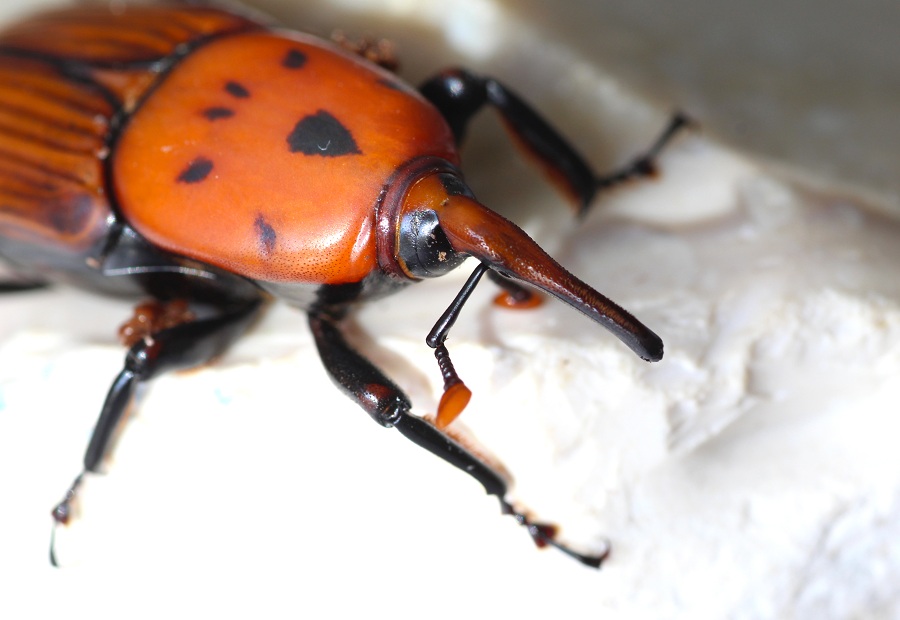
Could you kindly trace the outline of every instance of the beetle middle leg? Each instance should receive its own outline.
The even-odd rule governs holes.
[[[449,69],[425,82],[420,88],[421,93],[439,109],[449,124],[458,143],[463,140],[468,122],[485,104],[494,107],[500,114],[509,132],[525,151],[538,162],[550,178],[578,207],[579,216],[586,213],[596,193],[631,179],[655,174],[655,159],[663,148],[680,129],[689,125],[691,121],[684,114],[676,113],[651,147],[625,167],[607,174],[598,175],[572,145],[533,108],[503,84],[492,78],[479,76],[462,69]]]
[[[7,293],[13,293],[31,291],[45,288],[48,286],[45,282],[24,280],[2,280],[0,283],[0,294]]]
[[[83,460],[83,471],[75,479],[61,502],[54,508],[52,515],[56,524],[66,524],[71,516],[72,506],[84,476],[87,472],[96,472],[109,450],[112,437],[131,401],[138,385],[167,371],[194,367],[207,362],[220,354],[247,329],[256,316],[262,302],[262,297],[237,302],[213,316],[199,319],[192,317],[174,326],[143,334],[131,347],[126,356],[123,369],[113,382],[103,405]],[[51,562],[57,566],[53,544],[51,544]]]
[[[411,414],[411,400],[381,371],[348,344],[339,326],[342,314],[325,309],[319,309],[309,312],[309,324],[323,364],[335,383],[356,402],[377,422],[383,426],[395,428],[408,439],[476,479],[485,489],[488,494],[496,496],[500,502],[503,513],[512,515],[529,533],[538,546],[553,546],[590,566],[599,567],[607,553],[594,556],[578,553],[555,540],[556,529],[554,525],[533,522],[524,512],[516,510],[506,498],[508,482],[498,468],[478,457],[473,450],[427,420]]]

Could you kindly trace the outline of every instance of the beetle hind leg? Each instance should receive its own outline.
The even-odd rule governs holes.
[[[599,567],[608,552],[595,555],[581,554],[555,540],[556,526],[532,521],[523,510],[518,510],[507,500],[508,480],[501,468],[488,462],[486,458],[478,456],[471,440],[465,440],[451,432],[440,429],[431,421],[412,415],[410,399],[377,368],[349,345],[339,327],[340,316],[324,310],[316,310],[309,313],[309,324],[323,364],[334,382],[382,426],[395,428],[408,439],[476,479],[485,489],[487,493],[498,498],[503,513],[513,516],[519,524],[526,528],[538,547],[553,546],[589,566]]]
[[[69,522],[79,488],[86,474],[96,472],[110,449],[114,433],[128,408],[138,385],[167,371],[195,367],[209,361],[221,353],[246,330],[258,313],[262,301],[258,298],[235,303],[214,316],[198,319],[187,313],[182,314],[181,322],[144,333],[133,343],[126,356],[123,369],[115,379],[106,397],[83,459],[83,470],[75,479],[62,500],[52,511],[55,527]],[[57,565],[54,542],[51,541],[50,559],[53,565]],[[135,316],[142,316],[139,309]]]
[[[602,175],[597,175],[580,153],[551,125],[533,108],[507,87],[493,78],[480,76],[462,69],[449,69],[425,82],[420,88],[421,93],[444,115],[458,142],[462,142],[470,119],[485,105],[489,105],[498,111],[510,134],[527,155],[537,162],[548,178],[568,196],[577,207],[579,215],[586,213],[596,193],[635,178],[655,175],[655,159],[667,143],[683,128],[692,124],[684,114],[675,114],[661,135],[649,149],[624,168]]]

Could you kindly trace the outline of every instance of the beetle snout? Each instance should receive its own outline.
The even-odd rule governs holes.
[[[663,355],[663,344],[661,338],[622,308],[567,271],[516,225],[467,196],[455,196],[447,200],[436,212],[442,233],[456,253],[477,258],[493,270],[504,276],[516,279],[536,287],[570,305],[609,330],[645,361],[659,361]]]
[[[645,361],[659,361],[663,355],[663,344],[661,338],[622,308],[567,271],[551,257],[526,233],[512,222],[480,204],[453,170],[429,168],[412,181],[394,206],[392,267],[413,280],[440,276],[460,265],[465,258],[472,256],[503,276],[521,281],[542,290],[566,303],[608,329]]]

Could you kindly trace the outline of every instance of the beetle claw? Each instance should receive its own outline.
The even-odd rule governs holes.
[[[83,481],[84,471],[75,478],[67,491],[62,501],[57,504],[51,512],[51,515],[55,523],[61,525],[67,525],[72,517],[73,512],[73,503],[77,496],[77,492]]]
[[[595,189],[603,191],[631,180],[642,178],[652,178],[659,174],[657,159],[664,148],[676,134],[685,129],[697,128],[697,124],[693,119],[681,112],[676,112],[672,117],[662,133],[647,151],[632,161],[630,165],[609,175],[599,176],[594,179]],[[585,213],[588,206],[586,202],[581,214]]]
[[[56,553],[56,531],[59,526],[59,522],[54,522],[51,531],[50,543],[49,552],[49,560],[51,565],[55,568],[59,568],[60,566]]]
[[[608,544],[602,552],[595,554],[586,554],[578,552],[556,540],[559,528],[553,524],[531,522],[524,512],[519,512],[508,502],[501,499],[501,512],[513,516],[519,524],[526,528],[537,548],[553,547],[584,564],[590,567],[599,569],[604,561],[610,554],[610,548]]]
[[[51,512],[53,520],[50,539],[49,558],[50,562],[53,567],[60,567],[56,551],[56,534],[60,527],[67,526],[71,520],[75,510],[74,502],[77,497],[77,492],[82,483],[85,472],[81,472],[75,479],[67,490],[63,499],[54,508]]]

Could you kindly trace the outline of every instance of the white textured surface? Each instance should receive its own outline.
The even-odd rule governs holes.
[[[45,563],[50,511],[77,468],[97,411],[123,355],[111,336],[130,306],[64,290],[5,297],[0,308],[0,617],[45,617],[51,613],[88,613],[97,617],[213,616],[312,617],[389,613],[399,617],[507,616],[577,618],[890,618],[900,616],[900,420],[897,413],[900,367],[899,225],[856,197],[798,184],[695,135],[680,139],[662,160],[662,178],[605,196],[582,225],[571,223],[558,198],[511,158],[512,151],[475,138],[479,150],[467,154],[477,192],[489,204],[521,205],[530,230],[565,266],[638,315],[667,341],[664,362],[647,366],[601,330],[557,302],[526,314],[495,309],[486,282],[467,307],[449,342],[456,366],[476,395],[462,420],[516,473],[518,497],[564,527],[567,540],[598,548],[608,535],[614,554],[599,574],[550,551],[539,553],[474,482],[372,422],[329,384],[301,315],[279,306],[218,365],[154,381],[122,436],[107,476],[91,479],[83,494],[84,517],[59,542],[70,567],[55,572]],[[510,57],[485,60],[495,74],[534,55],[531,69],[509,77],[522,90],[554,79],[556,98],[536,91],[533,97],[571,128],[595,110],[612,130],[613,147],[601,145],[592,124],[574,135],[591,159],[626,159],[664,120],[585,60],[568,55],[562,42],[547,41],[545,54],[516,38],[541,24],[519,28],[500,12],[500,22],[514,26],[494,43]],[[421,340],[467,274],[461,272],[367,307],[360,315],[360,346],[407,390],[421,412],[433,411],[440,388],[433,358]],[[407,19],[414,5],[396,2],[394,20]],[[476,125],[490,133],[491,118]]]

